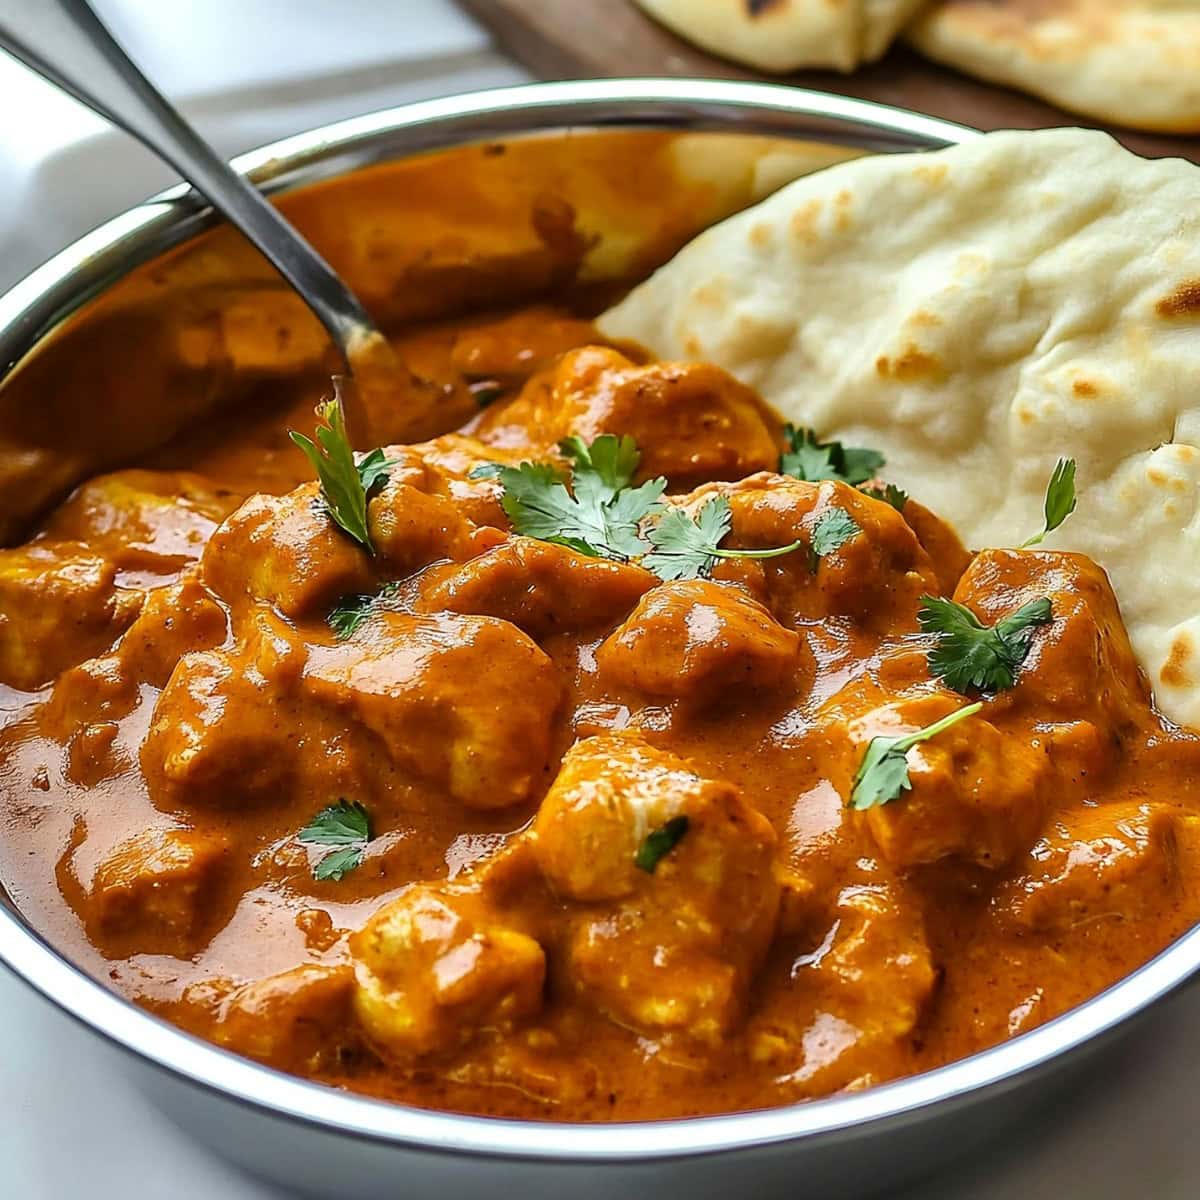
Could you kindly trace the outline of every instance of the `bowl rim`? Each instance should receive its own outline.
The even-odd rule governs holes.
[[[970,1102],[1017,1085],[1025,1076],[1093,1043],[1186,982],[1200,967],[1200,926],[1194,927],[1143,966],[1103,992],[1036,1030],[937,1069],[860,1092],[749,1112],[641,1123],[557,1123],[469,1116],[381,1101],[283,1074],[194,1037],[104,987],[56,950],[9,906],[0,901],[0,962],[58,1008],[129,1053],[190,1083],[284,1119],[357,1137],[442,1153],[563,1163],[662,1160],[855,1134],[916,1121],[933,1106]],[[706,80],[640,79],[531,84],[476,92],[400,106],[333,123],[259,148],[235,159],[233,165],[270,193],[342,172],[347,157],[358,165],[490,136],[564,128],[651,125],[782,133],[879,149],[936,148],[980,136],[963,126],[867,102],[778,85]],[[139,263],[216,222],[186,185],[169,189],[113,218],[60,252],[0,297],[0,364],[14,364],[61,320]],[[405,140],[400,154],[391,153],[396,135]]]
[[[466,142],[572,127],[680,127],[800,136],[815,140],[881,150],[932,149],[979,137],[978,129],[867,101],[775,84],[699,79],[615,79],[536,83],[481,90],[400,105],[341,120],[269,143],[234,158],[230,164],[270,196],[378,162]],[[167,188],[112,218],[76,240],[0,294],[0,381],[47,333],[100,292],[140,264],[217,223],[208,204],[184,183]]]

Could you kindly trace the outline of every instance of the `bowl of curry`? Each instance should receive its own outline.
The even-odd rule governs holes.
[[[795,426],[731,373],[707,361],[667,361],[601,332],[594,318],[694,234],[792,177],[865,149],[920,148],[972,135],[866,105],[744,85],[562,84],[400,110],[262,153],[284,208],[395,331],[397,349],[438,392],[434,427],[413,428],[402,404],[370,415],[377,442],[351,449],[321,333],[262,264],[179,193],[151,203],[138,229],[94,234],[90,266],[67,252],[0,305],[16,364],[0,394],[0,491],[7,497],[0,571],[0,955],[54,1000],[205,1094],[188,1111],[211,1112],[213,1090],[261,1109],[264,1127],[230,1140],[223,1116],[188,1117],[238,1158],[309,1187],[333,1186],[293,1143],[300,1125],[371,1138],[364,1194],[386,1189],[400,1162],[445,1187],[482,1158],[577,1183],[570,1161],[623,1164],[582,1184],[589,1195],[640,1183],[665,1158],[705,1196],[754,1163],[762,1188],[781,1187],[801,1150],[815,1179],[853,1191],[877,1177],[862,1138],[894,1155],[880,1179],[902,1176],[934,1145],[974,1137],[969,1098],[1003,1108],[1015,1082],[1108,1029],[1192,973],[1200,911],[1198,741],[1158,714],[1104,570],[1082,555],[1035,548],[965,548],[950,522],[889,482],[884,454]],[[1069,508],[1067,460],[1049,483],[1046,514]]]

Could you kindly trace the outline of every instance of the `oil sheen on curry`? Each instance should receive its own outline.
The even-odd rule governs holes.
[[[467,419],[456,432],[354,459],[339,437],[339,414],[299,388],[265,413],[215,423],[139,467],[91,479],[50,514],[26,544],[0,552],[0,761],[4,885],[21,911],[84,968],[148,1009],[230,1050],[327,1084],[431,1108],[554,1120],[652,1119],[758,1108],[867,1086],[947,1062],[1037,1026],[1125,975],[1200,918],[1199,742],[1157,715],[1105,574],[1085,557],[1030,548],[963,550],[949,524],[887,484],[881,456],[787,428],[756,395],[711,364],[655,362],[604,344],[586,321],[547,307],[423,328],[401,344]],[[288,435],[320,431],[312,462]]]

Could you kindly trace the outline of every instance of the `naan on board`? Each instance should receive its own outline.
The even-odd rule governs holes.
[[[989,81],[1022,89],[1067,109],[1116,124],[1155,131],[1183,133],[1200,131],[1200,6],[1193,0],[946,0],[918,19],[907,32],[908,40],[928,57]]]
[[[880,58],[908,20],[924,6],[929,0],[636,0],[645,11],[678,34],[713,53],[767,72],[782,73],[806,67],[828,67],[849,72],[862,63]]]
[[[850,444],[877,447],[889,458],[883,474],[952,522],[967,544],[979,547],[1016,545],[1041,529],[1043,491],[1059,456],[1078,459],[1079,508],[1046,545],[1088,553],[1109,571],[1133,642],[1165,713],[1181,723],[1200,727],[1200,356],[1200,168],[1178,160],[1141,160],[1101,132],[1064,129],[987,134],[941,152],[863,158],[808,177],[702,234],[598,321],[606,336],[638,341],[659,357],[715,361],[755,388],[792,420]]]

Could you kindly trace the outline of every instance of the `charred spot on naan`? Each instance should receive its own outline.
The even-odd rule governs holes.
[[[1155,312],[1164,319],[1182,318],[1200,318],[1200,279],[1193,279],[1182,282],[1168,295],[1160,299],[1155,306]]]

